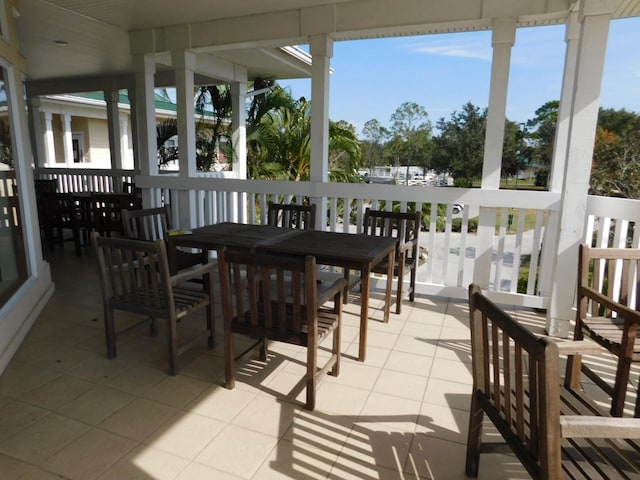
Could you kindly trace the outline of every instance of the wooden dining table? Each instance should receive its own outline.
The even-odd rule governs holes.
[[[289,255],[311,255],[316,257],[316,264],[341,267],[345,273],[351,270],[359,270],[361,277],[361,304],[358,360],[364,361],[366,356],[367,328],[369,314],[370,276],[372,267],[387,257],[389,266],[388,279],[392,278],[394,263],[396,239],[388,237],[379,237],[363,234],[332,232],[316,230],[293,229],[264,225],[225,222],[194,229],[184,234],[170,235],[168,239],[170,260],[176,247],[195,248],[205,250],[215,250],[221,246]],[[389,319],[391,298],[391,281],[387,280],[386,285],[383,319],[386,323]]]

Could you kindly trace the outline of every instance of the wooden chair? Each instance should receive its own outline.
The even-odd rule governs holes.
[[[114,311],[117,310],[141,315],[151,319],[152,332],[155,332],[155,320],[166,319],[168,346],[169,371],[172,376],[176,374],[178,356],[191,346],[196,340],[179,345],[177,323],[190,313],[206,308],[206,336],[209,349],[213,348],[214,334],[213,275],[215,266],[211,264],[200,265],[173,275],[169,271],[165,242],[161,239],[153,242],[119,238],[103,237],[94,232],[91,235],[92,244],[96,252],[103,300],[107,353],[108,358],[116,358],[116,336],[134,327],[117,332],[115,324]],[[201,278],[204,274],[206,281],[206,289],[187,282],[193,278]]]
[[[40,194],[42,205],[43,213],[40,219],[41,229],[43,230],[45,242],[49,244],[49,251],[54,252],[56,243],[62,245],[65,241],[73,241],[76,255],[81,255],[82,237],[81,227],[74,197],[70,193],[45,192]],[[72,236],[67,236],[69,231]]]
[[[582,361],[580,356],[571,357],[568,362],[566,379],[569,385],[574,388],[578,388],[581,371],[605,391],[612,396],[611,415],[622,416],[629,381],[630,367],[633,362],[640,362],[640,342],[635,342],[640,324],[640,249],[606,248],[592,248],[584,244],[579,247],[577,298],[577,306],[574,339],[579,340],[589,337],[617,357],[617,367],[613,386]],[[636,398],[635,416],[640,416],[640,395]]]
[[[154,241],[159,239],[166,240],[172,227],[170,212],[168,204],[163,206],[154,208],[131,210],[123,209],[121,213],[124,233],[125,237],[139,240]],[[170,265],[173,273],[175,272],[195,265],[207,263],[209,261],[208,252],[205,251],[196,253],[175,249],[175,251],[168,252]]]
[[[122,210],[133,210],[141,208],[140,200],[135,194],[125,193],[104,193],[100,192],[91,194],[91,202],[94,208],[95,220],[95,230],[101,234],[109,236],[113,233],[120,235],[124,234],[123,227]]]
[[[315,228],[316,204],[303,205],[291,204],[281,204],[269,202],[267,216],[269,225],[278,226],[288,228],[311,229]]]
[[[376,236],[390,236],[398,239],[394,267],[394,276],[398,278],[396,300],[396,313],[401,314],[404,283],[404,276],[410,272],[409,293],[409,299],[412,303],[415,298],[415,285],[418,261],[419,243],[418,237],[421,225],[421,212],[409,213],[374,210],[367,207],[364,218],[364,233]],[[372,271],[376,273],[387,274],[387,261],[375,265]]]
[[[573,479],[591,479],[640,478],[640,445],[632,440],[640,438],[640,419],[609,417],[580,391],[561,387],[559,355],[600,353],[604,350],[591,342],[560,341],[535,335],[484,296],[478,286],[472,284],[469,289],[473,382],[466,457],[466,475],[473,477],[478,476],[480,453],[504,453],[503,447],[508,446],[533,478],[546,480]],[[495,434],[490,442],[482,442],[483,419],[485,412],[507,444],[495,442]]]
[[[306,400],[306,408],[312,411],[315,407],[316,388],[319,382],[328,372],[335,376],[339,374],[342,303],[341,295],[347,280],[340,278],[329,288],[323,286],[323,295],[319,295],[317,290],[315,257],[300,257],[259,254],[220,248],[217,253],[224,321],[225,365],[226,388],[233,389],[235,385],[235,361],[258,345],[261,345],[261,358],[266,360],[268,339],[307,347]],[[236,357],[233,336],[234,332],[260,340],[247,351]],[[330,358],[321,368],[317,364],[319,344],[333,332],[333,342]],[[325,301],[333,298],[333,308],[322,307]]]

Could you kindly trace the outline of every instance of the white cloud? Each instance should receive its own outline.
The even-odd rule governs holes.
[[[490,45],[477,41],[461,40],[455,40],[453,38],[445,40],[426,40],[420,44],[409,45],[410,51],[418,53],[448,57],[466,58],[479,59],[485,61],[491,61],[492,53]]]

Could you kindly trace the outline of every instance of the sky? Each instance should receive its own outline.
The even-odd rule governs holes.
[[[424,107],[433,126],[441,118],[448,119],[468,101],[483,109],[488,105],[492,49],[490,31],[449,34],[353,41],[335,42],[331,66],[334,71],[330,80],[330,118],[335,121],[344,120],[354,125],[359,136],[367,120],[376,119],[385,127],[389,127],[391,114],[404,102],[414,102]],[[549,100],[559,100],[565,52],[564,25],[518,29],[512,51],[507,110],[507,118],[518,123],[525,122],[535,116],[535,111]],[[613,20],[610,28],[602,87],[601,107],[623,109],[640,113],[640,18]],[[310,99],[311,84],[309,79],[278,82],[290,90],[294,98],[304,97]]]

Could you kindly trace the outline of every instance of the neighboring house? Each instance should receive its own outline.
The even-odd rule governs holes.
[[[45,140],[45,152],[44,167],[93,168],[112,169],[109,140],[109,132],[106,105],[103,92],[90,92],[73,94],[41,96],[40,101],[40,112],[42,120],[42,129]],[[131,106],[126,92],[119,92],[118,108],[119,114],[119,126],[122,164],[121,169],[134,169],[134,158],[132,137]],[[177,107],[167,95],[155,92],[156,118],[158,122],[176,117]],[[71,134],[71,150],[65,149],[65,136]],[[169,140],[171,146],[177,146],[177,136]]]

